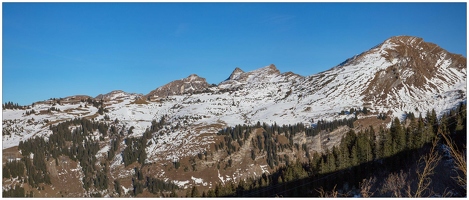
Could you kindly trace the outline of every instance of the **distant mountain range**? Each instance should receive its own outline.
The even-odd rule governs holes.
[[[232,155],[216,154],[215,145],[224,138],[216,134],[219,130],[237,125],[254,125],[258,123],[285,125],[301,123],[308,127],[313,126],[320,120],[330,121],[344,118],[349,119],[355,117],[353,110],[368,110],[367,114],[357,114],[357,118],[362,121],[373,120],[382,113],[403,119],[408,112],[425,116],[427,112],[433,109],[439,115],[466,101],[467,66],[465,57],[450,53],[435,44],[426,42],[421,38],[409,36],[396,36],[389,39],[365,52],[350,58],[329,70],[305,77],[291,72],[280,72],[273,64],[246,73],[238,67],[222,82],[217,85],[207,83],[205,79],[194,74],[180,80],[176,80],[150,91],[147,95],[115,91],[95,97],[80,95],[37,102],[25,109],[3,109],[3,151],[18,146],[19,142],[38,136],[46,137],[52,134],[50,127],[62,122],[77,118],[86,118],[113,124],[120,130],[126,133],[120,141],[121,149],[126,145],[124,139],[140,137],[158,121],[164,118],[164,126],[156,132],[152,132],[145,149],[147,157],[145,162],[157,178],[172,181],[182,187],[189,187],[194,185],[208,187],[222,182],[256,176],[269,171],[266,167],[266,161],[251,162],[234,170],[220,170],[213,166],[218,162],[227,162],[232,159],[242,163],[244,157],[250,154],[249,148],[239,144],[239,152]],[[216,175],[198,179],[197,172],[177,174],[168,171],[167,165],[177,161],[189,163],[188,159],[208,151],[213,153],[212,161],[199,161],[198,166],[205,165],[198,170]],[[345,129],[340,132],[326,133],[331,140],[318,145],[317,137],[298,136],[295,140],[300,141],[315,151],[323,151],[339,142]],[[111,177],[129,181],[134,169],[122,165],[122,155],[117,153],[110,163]],[[108,136],[102,136],[98,158],[106,158],[112,138]],[[389,126],[390,120],[369,123],[374,126]],[[131,188],[130,183],[126,182],[123,187]],[[97,139],[101,135],[96,133]]]

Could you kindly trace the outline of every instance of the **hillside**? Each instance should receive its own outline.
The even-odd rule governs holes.
[[[179,196],[185,195],[185,190],[197,186],[201,192],[259,177],[263,174],[272,174],[281,167],[294,162],[307,162],[315,155],[332,151],[349,131],[363,131],[371,126],[377,131],[381,127],[390,128],[395,117],[404,122],[412,111],[412,116],[430,117],[431,110],[439,118],[466,101],[466,58],[450,53],[434,44],[425,42],[420,38],[408,36],[396,36],[324,72],[305,77],[291,72],[280,72],[273,64],[248,72],[236,67],[226,80],[216,85],[209,85],[204,78],[194,74],[180,80],[175,80],[144,95],[126,92],[118,90],[92,97],[81,95],[37,102],[24,108],[3,109],[2,137],[4,165],[10,160],[19,160],[28,156],[37,163],[45,162],[46,169],[41,169],[43,178],[50,176],[50,184],[45,180],[36,184],[21,183],[27,192],[32,191],[35,195],[61,197],[94,196],[150,196],[169,195],[173,191]],[[37,160],[37,154],[32,150],[26,154],[24,145],[33,141],[38,142],[37,148],[44,148],[41,162]],[[159,182],[172,183],[165,192],[153,192],[148,185]],[[24,180],[3,178],[3,190],[10,189]],[[81,184],[84,188],[76,189],[66,187],[66,183]],[[388,115],[383,120],[377,118],[383,114]]]

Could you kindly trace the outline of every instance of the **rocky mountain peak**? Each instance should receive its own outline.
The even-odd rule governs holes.
[[[252,71],[246,72],[245,72],[239,68],[236,68],[231,74],[228,79],[219,84],[223,89],[229,85],[230,85],[234,86],[240,84],[255,83],[264,82],[268,82],[274,77],[280,75],[280,72],[273,63],[271,65],[260,68]]]
[[[187,93],[198,92],[202,91],[209,87],[209,84],[207,83],[205,78],[200,77],[196,74],[192,74],[187,77],[180,80],[175,80],[152,91],[149,94],[145,95],[147,98],[152,99],[165,97],[175,95],[179,95]]]
[[[108,101],[117,99],[118,98],[122,98],[128,96],[135,95],[137,94],[129,93],[125,92],[121,90],[115,90],[105,94],[100,94],[95,97],[95,99],[100,100]]]
[[[466,79],[466,58],[460,55],[453,54],[432,43],[426,42],[421,38],[409,36],[396,36],[388,39],[367,51],[348,59],[339,65],[327,71],[307,77],[308,81],[301,83],[301,87],[313,87],[314,93],[324,95],[324,103],[332,107],[340,107],[344,101],[357,102],[359,106],[368,106],[383,112],[391,111],[396,116],[402,117],[403,111],[417,110],[421,111],[428,110],[430,101],[438,105],[438,109],[442,110],[450,107],[454,99],[464,99]],[[343,102],[337,105],[330,102]]]
[[[270,65],[260,69],[259,70],[264,72],[265,73],[269,74],[273,74],[277,75],[281,73],[280,72],[276,67],[274,64],[270,64]]]
[[[418,37],[413,36],[409,36],[403,35],[401,36],[394,36],[386,40],[384,43],[388,43],[401,44],[408,45],[418,43],[423,41],[423,39]]]
[[[404,93],[412,98],[419,99],[425,98],[421,94],[428,92],[435,93],[442,93],[447,90],[447,87],[456,85],[465,82],[466,74],[466,58],[460,55],[453,54],[433,43],[427,42],[422,38],[410,36],[396,36],[388,39],[381,44],[367,52],[350,62],[357,66],[364,65],[372,60],[385,59],[382,65],[374,65],[376,71],[363,92],[365,102],[383,102],[388,101],[392,98],[399,100],[399,102],[404,102],[407,100],[401,99]]]
[[[393,48],[386,49],[386,53],[383,55],[386,59],[394,64],[393,68],[400,71],[404,70],[413,72],[420,75],[421,81],[425,81],[421,78],[431,79],[429,78],[438,74],[435,74],[443,68],[453,68],[459,71],[466,68],[466,58],[460,55],[450,53],[437,45],[429,42],[426,42],[421,38],[409,36],[397,36],[389,39],[385,42],[394,44]]]
[[[231,74],[226,80],[234,80],[238,78],[242,73],[243,73],[245,72],[241,69],[237,67],[235,69]]]
[[[187,82],[204,82],[207,80],[204,78],[200,77],[196,74],[192,74],[187,77],[183,79],[182,80],[182,81]]]
[[[434,59],[449,59],[447,51],[435,44],[430,42],[427,42],[422,38],[411,36],[396,36],[388,39],[381,44],[380,48],[384,51],[383,56],[390,61],[392,61],[395,59],[398,61],[403,59],[424,60],[428,60],[434,63]],[[462,57],[461,55],[457,57]]]

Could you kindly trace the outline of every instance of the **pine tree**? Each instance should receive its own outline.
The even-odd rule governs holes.
[[[5,167],[4,166],[2,170],[3,174],[2,177],[5,178],[9,179],[11,177],[9,168],[6,166]]]
[[[358,149],[357,145],[353,145],[352,148],[350,158],[352,166],[357,166],[359,164],[359,160]]]
[[[336,159],[333,153],[329,153],[328,155],[327,153],[327,163],[328,171],[335,171],[336,169]]]
[[[208,189],[207,196],[208,197],[216,197],[215,191],[210,189],[209,191]]]
[[[176,195],[175,190],[172,190],[170,194],[170,197],[176,197]]]
[[[199,192],[196,186],[193,186],[191,192],[191,197],[200,197],[199,194]]]
[[[413,148],[417,149],[418,148],[422,147],[425,141],[424,140],[424,136],[423,136],[425,129],[424,122],[422,117],[420,113],[419,119],[418,117],[417,127],[415,133],[413,134],[414,138],[412,139],[413,143]]]
[[[121,194],[121,188],[120,181],[118,180],[114,180],[114,187],[117,194],[118,192],[119,197]]]
[[[405,133],[400,123],[400,120],[396,117],[392,122],[390,129],[390,132],[392,137],[393,143],[392,142],[393,149],[392,151],[394,155],[396,153],[404,150],[406,145],[406,138]]]
[[[350,152],[348,146],[349,145],[345,142],[344,138],[342,138],[339,151],[338,154],[339,154],[339,158],[338,160],[340,161],[339,165],[339,169],[343,169],[348,167],[351,166],[350,157]]]
[[[326,164],[323,157],[322,159],[321,157],[320,161],[320,165],[319,163],[320,169],[322,174],[324,174],[330,171],[328,170],[330,169],[328,169]],[[286,181],[290,180],[286,177],[287,180]]]

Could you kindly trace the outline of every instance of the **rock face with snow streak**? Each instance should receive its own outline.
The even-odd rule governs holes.
[[[389,107],[398,105],[393,102],[408,102],[411,100],[418,100],[415,109],[424,109],[422,105],[436,103],[442,101],[446,98],[462,99],[466,89],[464,86],[466,81],[466,58],[460,55],[450,54],[445,50],[434,44],[425,42],[420,38],[403,36],[401,37],[394,37],[386,41],[391,47],[384,50],[388,53],[384,55],[393,65],[390,66],[377,72],[367,88],[363,93],[365,96],[364,101],[374,101],[378,103],[386,101],[390,103]]]
[[[240,75],[244,73],[245,72],[241,69],[237,67],[236,67],[234,71],[232,73],[225,81],[233,80],[238,79]]]
[[[279,75],[280,71],[277,69],[275,65],[271,64],[271,65],[249,72],[245,72],[238,68],[236,68],[227,80],[221,83],[222,84],[228,84],[234,82],[240,83],[255,82],[263,82],[268,81],[268,78]]]
[[[340,65],[325,72],[310,76],[303,85],[307,88],[313,88],[310,93],[319,97],[315,100],[333,107],[344,105],[357,106],[361,105],[378,111],[391,111],[396,116],[400,117],[404,111],[424,111],[434,109],[439,112],[452,108],[466,96],[466,58],[460,55],[452,54],[434,44],[425,42],[421,38],[406,36],[395,36],[368,51],[349,59]]]
[[[128,93],[121,90],[117,90],[110,92],[106,94],[101,94],[95,97],[94,99],[99,101],[100,100],[107,101],[111,101],[116,100],[122,98],[124,98],[128,96],[132,96],[134,95],[139,96],[143,96],[141,95],[132,93]]]
[[[187,93],[195,92],[199,92],[204,90],[209,87],[209,84],[207,83],[205,78],[200,77],[196,74],[192,74],[186,78],[180,80],[176,80],[171,82],[152,91],[149,94],[145,95],[149,98],[159,98],[171,96],[175,95],[179,95]]]

